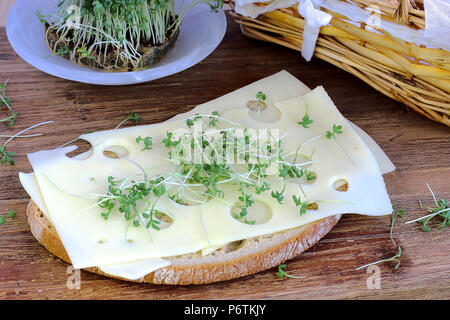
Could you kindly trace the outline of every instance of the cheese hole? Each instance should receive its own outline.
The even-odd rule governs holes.
[[[156,225],[162,230],[163,229],[169,228],[173,223],[173,219],[167,214],[163,212],[159,212],[159,211],[155,213],[155,217],[160,223]]]
[[[318,207],[318,203],[314,202],[311,203],[306,206],[307,211],[308,210],[318,210],[319,206]]]
[[[93,237],[92,240],[94,242],[97,244],[101,245],[107,243],[108,239],[107,236],[103,235],[97,235]]]
[[[260,108],[260,110],[253,110],[249,109],[248,111],[249,117],[256,121],[266,123],[272,123],[277,121],[281,119],[281,113],[278,108],[277,108],[273,106],[267,105],[266,108]]]
[[[269,206],[264,203],[260,201],[256,200],[251,207],[247,207],[247,214],[241,218],[240,216],[242,209],[240,206],[241,202],[232,207],[230,211],[232,217],[237,221],[250,225],[258,225],[263,224],[267,222],[271,219],[272,215],[272,211]]]
[[[107,242],[107,239],[105,238],[101,238],[97,240],[98,245],[99,244],[103,244]]]
[[[225,253],[227,253],[239,250],[240,249],[246,244],[247,240],[244,239],[244,240],[233,241],[233,242],[227,244],[224,249]]]
[[[129,154],[129,150],[124,147],[117,145],[111,145],[113,146],[109,146],[104,149],[103,154],[106,157],[112,159],[119,159],[123,157],[127,157]]]
[[[263,111],[267,108],[267,104],[266,103],[262,101],[258,102],[257,100],[251,100],[247,102],[247,108],[252,111]]]
[[[65,147],[68,146],[75,146],[74,145],[78,147],[77,149],[66,154],[66,156],[72,159],[77,160],[85,160],[89,158],[93,153],[92,145],[87,141],[83,139],[79,139],[77,140],[72,142],[72,143],[65,145]]]
[[[332,185],[335,190],[340,192],[344,192],[348,191],[348,189],[349,185],[347,180],[343,179],[339,179],[335,181],[334,181]]]

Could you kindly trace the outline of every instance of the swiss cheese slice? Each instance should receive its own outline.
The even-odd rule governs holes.
[[[312,91],[286,72],[282,72],[196,108],[188,114],[202,113],[209,114],[216,109],[224,117],[245,126],[256,128],[280,129],[283,136],[283,149],[294,150],[302,143],[301,154],[314,155],[315,161],[308,170],[316,172],[317,178],[313,183],[301,186],[295,182],[289,182],[286,187],[285,202],[281,205],[267,193],[254,196],[256,201],[267,208],[270,215],[268,222],[255,225],[249,225],[236,220],[231,216],[232,207],[219,200],[211,200],[202,205],[186,206],[178,204],[167,198],[160,198],[158,209],[173,218],[173,224],[168,228],[158,231],[152,230],[150,236],[144,227],[132,227],[115,211],[106,222],[101,216],[102,210],[96,204],[98,197],[106,192],[108,175],[118,178],[142,177],[144,171],[148,176],[167,175],[171,170],[167,158],[167,149],[160,143],[167,133],[185,125],[186,114],[165,123],[98,132],[81,136],[93,146],[93,153],[87,159],[73,159],[66,156],[74,147],[37,152],[29,155],[37,183],[22,177],[26,184],[35,184],[41,196],[41,203],[54,225],[76,269],[101,265],[110,272],[130,277],[140,277],[143,269],[150,270],[144,261],[153,261],[153,269],[158,263],[165,264],[159,258],[195,252],[234,241],[293,228],[332,215],[347,213],[356,213],[372,215],[391,214],[392,208],[376,159],[367,145],[338,111],[322,86]],[[262,91],[267,95],[268,113],[247,111],[246,102],[254,98],[258,91]],[[300,216],[291,199],[294,194],[310,201],[318,201],[318,209]],[[103,150],[114,146],[126,151],[127,159],[112,159],[105,157]],[[154,142],[153,150],[140,151],[142,147],[135,142],[137,136],[151,136]],[[235,203],[239,195],[234,185],[223,187],[226,202]],[[325,134],[334,124],[343,125],[343,132],[336,140],[326,138]],[[315,122],[308,129],[297,125],[306,111]],[[346,180],[349,186],[347,192],[340,192],[334,189],[334,183],[339,180]],[[282,189],[282,183],[275,175],[271,180],[272,190]],[[29,186],[26,190],[38,197],[38,192],[33,192]]]

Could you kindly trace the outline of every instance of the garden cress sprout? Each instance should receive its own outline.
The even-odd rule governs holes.
[[[223,5],[223,0],[170,0],[60,0],[54,13],[46,15],[36,13],[41,22],[45,23],[46,29],[46,39],[53,52],[69,59],[74,63],[87,65],[93,68],[114,71],[122,71],[139,70],[154,64],[160,60],[174,44],[178,35],[182,20],[193,7],[202,4],[208,5],[213,12],[217,12]]]

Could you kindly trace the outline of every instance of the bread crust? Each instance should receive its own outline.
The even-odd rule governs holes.
[[[314,245],[336,225],[342,215],[336,215],[319,220],[298,228],[289,230],[274,234],[269,237],[253,238],[257,245],[223,254],[216,258],[212,255],[193,257],[179,257],[167,258],[172,261],[171,265],[152,272],[137,280],[125,279],[107,274],[96,268],[89,268],[85,270],[105,276],[128,281],[170,285],[204,284],[229,280],[257,273],[269,269],[295,257]],[[27,210],[28,221],[32,234],[49,252],[68,263],[72,263],[55,229],[49,221],[34,202],[30,200]]]

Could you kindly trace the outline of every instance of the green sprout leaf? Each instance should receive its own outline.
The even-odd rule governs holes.
[[[421,201],[419,201],[420,207],[425,210],[429,212],[430,214],[421,217],[407,222],[405,224],[416,222],[422,225],[422,231],[427,232],[432,231],[428,224],[432,219],[437,218],[443,219],[439,225],[438,229],[442,230],[443,229],[450,225],[450,206],[449,201],[442,198],[441,197],[438,201],[435,195],[431,188],[427,183],[427,187],[432,195],[435,205],[434,207],[424,207]]]
[[[308,114],[305,113],[304,117],[303,117],[301,122],[297,122],[297,123],[305,128],[309,128],[309,125],[313,123],[314,121],[310,119]]]
[[[2,164],[9,163],[10,165],[14,165],[15,163],[14,159],[13,158],[16,154],[13,152],[8,152],[5,150],[5,146],[0,146],[0,163]]]
[[[277,200],[280,204],[282,204],[284,199],[284,194],[283,196],[284,192],[282,191],[280,192],[276,191],[272,191],[271,196]]]
[[[140,151],[151,150],[153,147],[153,142],[151,137],[147,137],[143,138],[140,136],[136,138],[136,143],[144,142],[144,148]]]
[[[18,114],[16,111],[11,112],[13,113],[12,115],[6,118],[2,119],[0,119],[0,122],[8,122],[8,127],[10,127],[14,126],[15,122],[17,118]]]
[[[166,138],[163,139],[162,142],[167,148],[170,148],[175,146],[179,144],[179,141],[172,141],[173,133],[167,131],[166,134]]]
[[[402,252],[401,248],[402,247],[398,246],[398,253],[392,257],[391,258],[379,260],[365,265],[360,267],[356,268],[356,270],[360,270],[369,266],[379,264],[385,262],[396,262],[396,266],[395,264],[394,270],[396,270],[399,268],[400,264],[400,259]]]
[[[301,276],[293,276],[289,274],[285,271],[286,267],[286,264],[283,264],[279,265],[277,274],[276,274],[278,278],[282,279],[286,277],[287,278],[301,279],[305,277]]]
[[[141,120],[141,116],[137,113],[132,112],[130,111],[127,118],[126,119],[126,120],[135,121],[137,123]]]
[[[214,111],[214,113],[213,111],[210,117],[209,116],[210,121],[208,125],[210,126],[208,127],[213,127],[217,128],[218,117],[220,117],[220,115],[218,111]]]
[[[342,130],[342,126],[340,125],[333,124],[332,131],[328,131],[326,132],[326,136],[328,139],[335,138],[336,133],[337,134],[342,134],[343,132]]]
[[[48,23],[48,22],[45,18],[52,16],[50,15],[42,15],[39,10],[36,13],[36,15],[41,23],[46,24],[44,23]]]
[[[95,58],[91,55],[91,51],[88,51],[88,50],[85,45],[82,47],[77,49],[77,52],[80,53],[82,58],[86,58],[92,60]]]
[[[188,128],[192,128],[192,127],[196,121],[202,118],[200,115],[196,114],[195,116],[186,120],[186,124]]]
[[[128,112],[128,116],[117,125],[115,129],[117,129],[123,125],[126,121],[133,121],[137,124],[141,119],[141,116],[137,113],[130,111]]]
[[[10,211],[9,209],[8,214],[4,215],[0,215],[0,225],[1,225],[5,224],[6,220],[6,218],[14,218],[16,214],[15,211],[11,210]]]
[[[69,55],[70,49],[66,46],[60,46],[58,49],[57,54],[61,56],[61,57],[65,57],[68,53]]]
[[[266,100],[266,95],[261,91],[260,91],[256,94],[256,98],[258,102],[259,103]]]
[[[393,238],[393,231],[395,222],[397,218],[398,217],[402,218],[405,213],[405,210],[401,209],[395,210],[394,206],[393,209],[391,220],[390,235],[390,237],[392,242],[395,248],[397,245]]]
[[[12,127],[14,125],[17,118],[18,114],[15,110],[13,110],[11,106],[11,102],[10,98],[6,97],[6,91],[9,78],[3,83],[0,83],[0,87],[1,91],[0,96],[0,106],[5,105],[9,110],[12,114],[4,119],[0,119],[0,122],[8,122],[8,127]]]
[[[292,198],[294,203],[294,204],[299,207],[300,207],[299,212],[300,216],[301,215],[307,214],[306,213],[308,209],[308,206],[312,204],[314,202],[308,201],[301,201],[300,197],[296,197],[294,194]]]

